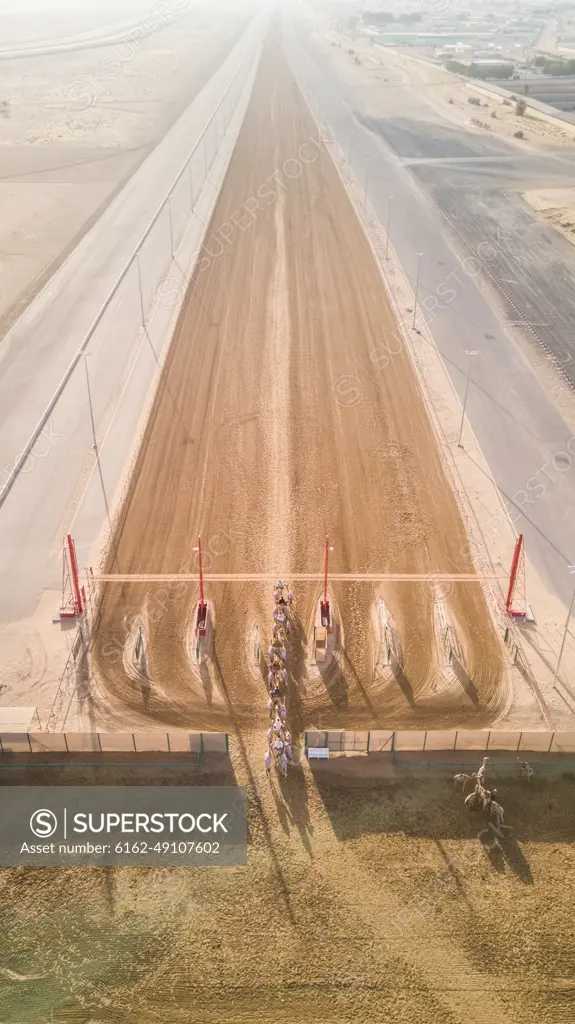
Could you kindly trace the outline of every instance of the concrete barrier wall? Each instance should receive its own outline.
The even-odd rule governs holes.
[[[575,753],[575,732],[488,730],[466,731],[451,730],[407,731],[386,731],[354,732],[339,730],[311,730],[305,733],[305,747],[328,747],[332,752],[353,751],[372,753],[376,752],[473,751],[506,751],[513,753],[528,751],[547,753]]]
[[[102,732],[88,733],[45,733],[41,732],[21,733],[0,733],[0,753],[21,753],[25,752],[40,753],[104,753],[123,752],[142,753],[146,752],[185,753],[196,753],[199,757],[205,753],[227,754],[229,749],[228,736],[223,733],[193,733],[184,731],[162,732],[143,732],[107,733]]]

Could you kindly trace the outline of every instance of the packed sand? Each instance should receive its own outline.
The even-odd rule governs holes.
[[[263,778],[262,758],[238,753],[232,771],[209,778],[171,771],[140,776],[140,782],[195,784],[240,782],[250,784],[248,868],[15,869],[1,872],[0,1003],[5,1024],[183,1024],[254,1024],[277,1018],[308,1024],[362,1022],[416,1024],[569,1024],[574,1015],[573,941],[573,780],[501,781],[499,795],[514,833],[506,840],[480,842],[481,815],[467,814],[450,778],[385,782],[365,758],[365,775],[333,772],[336,762],[313,770],[292,768],[285,784]],[[77,773],[57,771],[58,785],[79,782]],[[101,771],[91,781],[106,783],[128,781]]]
[[[195,539],[201,534],[214,571],[228,573],[320,570],[325,533],[334,538],[333,568],[344,572],[463,573],[474,572],[461,515],[448,482],[408,353],[396,338],[397,327],[374,259],[328,153],[317,143],[317,131],[279,48],[268,44],[250,106],[167,362],[108,559],[107,571],[127,573],[175,573],[195,570]],[[501,650],[480,585],[458,582],[443,595],[446,612],[460,637],[460,660],[447,680],[441,665],[433,579],[423,584],[386,584],[381,590],[397,631],[402,662],[374,678],[378,658],[371,619],[377,595],[372,584],[334,585],[334,601],[341,628],[339,657],[322,676],[305,673],[305,646],[311,636],[319,587],[303,584],[297,591],[297,648],[291,685],[291,704],[299,729],[324,714],[333,728],[385,723],[486,725],[498,716],[506,701]],[[235,720],[257,720],[264,675],[251,669],[248,639],[255,624],[265,638],[272,590],[252,583],[212,586],[217,637],[211,670],[192,671],[194,585],[182,583],[166,586],[106,584],[93,658],[100,691],[94,698],[96,712],[123,720],[189,724],[196,728],[231,729]],[[124,646],[136,621],[143,621],[146,635],[149,681],[141,685],[125,672]],[[384,361],[373,357],[376,351],[395,353]]]

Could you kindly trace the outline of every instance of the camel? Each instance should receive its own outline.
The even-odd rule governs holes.
[[[481,805],[482,809],[485,810],[492,805],[493,795],[497,793],[497,790],[489,791],[484,788],[479,780],[476,784],[474,791],[467,796],[464,801],[465,806],[469,809],[474,809]]]
[[[485,777],[486,767],[489,757],[487,756],[483,758],[483,762],[477,773],[473,773],[473,778],[477,779],[478,783],[483,784]]]
[[[465,807],[471,810],[476,809],[479,803],[480,797],[477,786],[472,793],[471,793],[465,798],[464,803]]]
[[[495,818],[495,826],[492,826],[500,835],[503,829],[512,830],[513,826],[507,825],[504,824],[504,811],[501,805],[492,799],[490,809],[491,816]]]
[[[468,781],[471,781],[471,776],[464,773],[460,773],[453,776],[454,786],[460,785],[463,792],[464,792]]]
[[[534,770],[532,766],[527,762],[521,762],[520,758],[516,756],[516,760],[521,764],[520,772],[521,778],[526,778],[530,782],[532,781],[534,774]]]

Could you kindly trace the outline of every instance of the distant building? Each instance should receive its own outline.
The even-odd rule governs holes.
[[[445,33],[409,31],[402,32],[391,31],[379,33],[376,38],[376,42],[382,45],[406,45],[442,47],[451,45],[455,45],[459,48],[464,42],[473,43],[471,50],[476,49],[481,45],[487,43],[491,37],[491,33],[485,32],[471,32]]]
[[[446,68],[451,71],[471,78],[492,79],[507,79],[511,78],[515,69],[514,62],[492,58],[490,59],[467,60],[461,59],[453,59],[446,62]]]

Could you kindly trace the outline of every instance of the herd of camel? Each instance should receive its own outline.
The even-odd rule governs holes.
[[[495,798],[498,794],[496,788],[489,790],[485,787],[485,776],[489,757],[486,756],[477,772],[468,775],[464,773],[454,775],[454,786],[460,786],[464,793],[468,782],[475,782],[475,789],[465,798],[464,803],[469,810],[481,809],[485,812],[489,812],[489,818],[495,820],[495,828],[501,836],[504,829],[511,830],[513,826],[504,824],[504,811],[502,806]],[[528,762],[521,762],[520,758],[515,758],[520,764],[521,776],[531,782],[534,775],[534,770]]]

